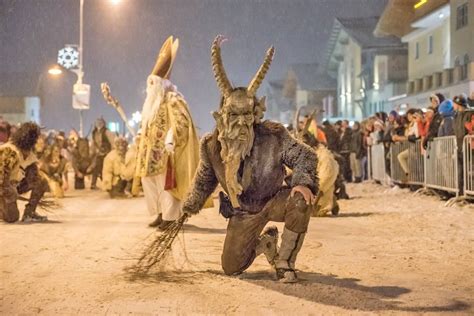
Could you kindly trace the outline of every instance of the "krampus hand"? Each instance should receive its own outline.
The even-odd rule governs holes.
[[[308,187],[300,185],[293,187],[290,194],[290,198],[294,197],[294,196],[297,192],[301,194],[305,200],[307,205],[314,205],[316,202],[316,197],[311,191]]]

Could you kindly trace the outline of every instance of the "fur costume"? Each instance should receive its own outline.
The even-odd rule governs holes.
[[[66,181],[67,186],[67,161],[60,153],[60,149],[56,144],[45,150],[45,156],[41,159],[40,166],[40,170],[48,182],[51,193],[57,198],[64,198],[64,191],[63,187]]]
[[[233,88],[225,73],[221,58],[220,45],[225,38],[217,36],[213,43],[211,51],[214,74],[222,95],[222,99],[219,111],[213,113],[217,126],[213,133],[203,138],[200,150],[201,159],[189,194],[183,205],[183,210],[187,215],[197,214],[219,183],[225,192],[220,192],[220,211],[225,217],[230,217],[222,257],[222,266],[225,273],[229,275],[239,274],[249,267],[257,255],[264,253],[271,264],[275,266],[278,279],[284,282],[296,282],[295,264],[296,257],[302,246],[312,208],[306,204],[304,195],[311,190],[315,195],[318,190],[318,180],[316,172],[317,158],[315,152],[307,146],[293,138],[281,124],[268,121],[261,122],[265,108],[265,99],[256,100],[256,92],[269,68],[274,52],[273,47],[268,50],[264,62],[247,88]],[[277,243],[278,233],[276,228],[267,229],[260,235],[268,221],[285,222],[281,245],[277,254]],[[289,187],[282,185],[286,175],[286,166],[294,172]]]
[[[127,183],[124,176],[125,168],[125,157],[127,149],[127,143],[125,139],[119,137],[115,139],[114,149],[105,156],[102,174],[103,183],[102,188],[103,190],[109,192],[112,198],[123,194]]]
[[[85,189],[85,176],[91,174],[95,167],[95,161],[90,154],[89,149],[89,144],[86,138],[79,138],[77,141],[77,145],[72,154],[72,166],[74,170],[75,174],[75,180],[74,189]]]
[[[33,152],[34,146],[40,134],[40,128],[34,123],[24,123],[12,137],[12,142],[7,143],[0,146],[0,216],[7,222],[16,222],[19,218],[20,214],[17,205],[17,195],[32,191],[25,209],[22,220],[46,220],[46,217],[41,216],[36,213],[36,209],[44,194],[48,189],[47,181],[39,173],[37,163],[37,158]]]
[[[322,194],[312,215],[315,216],[323,216],[330,212],[335,208],[337,203],[334,191],[335,191],[335,183],[339,173],[339,165],[330,151],[323,144],[319,144],[315,149],[318,160],[317,171],[319,178],[319,188]]]

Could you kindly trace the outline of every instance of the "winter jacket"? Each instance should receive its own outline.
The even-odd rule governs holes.
[[[454,113],[453,105],[451,100],[445,100],[440,104],[439,109],[439,113],[443,118],[438,130],[438,137],[441,137],[454,135],[454,131],[453,127],[454,117],[455,111]]]
[[[426,150],[428,141],[432,141],[434,138],[438,136],[439,125],[440,126],[443,119],[443,118],[439,113],[437,109],[436,109],[432,120],[429,127],[427,135],[423,142],[423,146]]]
[[[352,132],[352,136],[350,146],[350,151],[351,153],[355,153],[357,159],[361,159],[363,157],[362,138],[362,134],[360,130],[353,130]]]
[[[348,127],[347,127],[345,131],[341,134],[340,139],[340,152],[343,153],[349,153],[350,151],[350,144],[352,140],[352,129]]]
[[[455,116],[454,117],[454,134],[456,137],[458,149],[458,151],[462,151],[463,141],[464,137],[468,132],[465,126],[465,124],[469,122],[471,119],[472,115],[474,115],[474,111],[472,110],[466,110],[462,112],[456,112]]]
[[[331,151],[335,152],[339,151],[339,140],[340,142],[339,136],[336,130],[331,126],[327,126],[322,129],[326,136],[327,142],[327,148]]]

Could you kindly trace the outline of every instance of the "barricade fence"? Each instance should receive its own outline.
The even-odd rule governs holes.
[[[392,143],[389,150],[390,162],[390,171],[387,175],[385,153],[383,144],[372,145],[369,151],[370,161],[370,167],[372,179],[383,183],[386,176],[390,176],[393,182],[399,184],[417,185],[439,190],[453,193],[458,196],[460,192],[460,179],[464,184],[464,196],[474,198],[474,135],[469,135],[464,138],[462,150],[458,150],[456,136],[439,137],[428,143],[427,151],[423,151],[420,141],[414,142],[402,142]]]
[[[466,196],[474,196],[474,135],[469,135],[464,138],[463,147],[463,156],[464,160],[463,170],[464,192]]]
[[[425,157],[426,169],[425,186],[429,188],[437,189],[458,194],[459,193],[458,178],[458,161],[457,159],[458,153],[455,136],[449,136],[445,137],[436,138],[431,142],[429,142]]]
[[[385,158],[384,144],[382,143],[378,143],[380,144],[372,145],[370,151],[371,151],[370,155],[371,163],[371,171],[372,179],[380,182],[383,183],[386,175]]]

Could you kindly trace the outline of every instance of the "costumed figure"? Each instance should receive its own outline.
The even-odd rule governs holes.
[[[331,151],[322,143],[317,139],[311,131],[312,122],[314,121],[314,111],[310,116],[306,116],[304,120],[300,121],[299,116],[299,111],[297,111],[296,120],[298,128],[297,127],[296,137],[303,142],[315,150],[318,159],[317,170],[317,174],[319,178],[319,196],[317,204],[312,212],[312,216],[319,217],[325,216],[329,211],[334,215],[338,215],[339,211],[339,207],[335,193],[335,187],[339,172],[339,164]]]
[[[18,195],[32,191],[23,214],[22,221],[45,221],[47,218],[38,214],[36,209],[48,188],[47,180],[40,175],[37,164],[37,159],[33,151],[37,140],[41,133],[38,125],[34,123],[31,122],[22,124],[18,130],[11,136],[11,141],[0,146],[0,214],[5,222],[12,223],[18,221],[20,215],[17,204]]]
[[[199,161],[199,142],[187,103],[176,87],[169,80],[171,70],[179,44],[178,38],[173,41],[173,37],[169,37],[162,46],[155,65],[151,74],[147,80],[147,96],[143,106],[142,115],[142,135],[137,156],[136,175],[135,179],[141,178],[148,211],[158,217],[149,225],[163,230],[180,217],[181,202],[186,196]],[[135,194],[136,185],[135,181],[131,192]]]
[[[36,143],[34,148],[34,152],[37,158],[37,159],[41,160],[43,157],[46,151],[47,147],[46,139],[46,135],[42,134],[41,134],[38,139]]]
[[[84,189],[85,187],[85,176],[91,174],[95,167],[95,161],[90,154],[89,149],[89,144],[87,138],[79,138],[77,141],[77,145],[72,154],[72,166],[74,170],[75,174],[74,188],[77,190]]]
[[[112,198],[125,196],[125,189],[128,182],[124,174],[126,166],[125,165],[125,160],[128,144],[126,140],[121,137],[116,137],[114,143],[114,149],[108,153],[104,160],[102,179],[103,179],[103,189],[109,193]],[[127,179],[131,181],[131,178]]]
[[[95,161],[95,166],[92,172],[91,190],[97,189],[97,179],[101,178],[102,181],[102,172],[104,159],[107,154],[112,150],[112,146],[114,143],[115,134],[106,128],[106,121],[102,118],[96,119],[95,127],[92,133],[92,143],[91,152],[94,157]]]
[[[201,160],[189,194],[183,205],[183,211],[189,216],[198,213],[219,183],[225,192],[220,192],[220,213],[229,219],[222,257],[222,268],[227,275],[237,275],[247,269],[258,255],[264,253],[269,261],[276,269],[277,278],[283,282],[296,282],[295,262],[304,240],[318,187],[316,171],[317,157],[313,150],[290,135],[283,125],[269,121],[261,121],[265,110],[265,98],[257,100],[256,92],[270,66],[274,52],[273,47],[268,50],[263,63],[248,87],[233,88],[227,77],[222,63],[220,47],[224,37],[218,36],[213,42],[211,54],[214,74],[222,96],[220,109],[212,114],[218,123],[213,133],[203,138],[200,151]],[[276,227],[270,227],[261,232],[269,221],[285,222],[285,226],[279,251],[277,251],[278,231]],[[286,174],[285,166],[292,170],[293,176],[288,186],[283,185]]]
[[[40,161],[40,170],[43,175],[47,179],[51,193],[57,198],[64,198],[64,191],[68,190],[67,165],[67,160],[61,154],[61,150],[58,144],[54,144],[47,149],[44,156]]]

